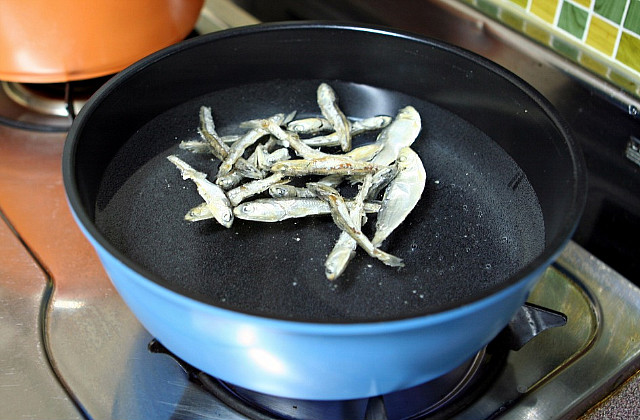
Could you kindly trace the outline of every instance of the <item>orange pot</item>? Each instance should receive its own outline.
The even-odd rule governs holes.
[[[103,0],[82,1],[72,0],[2,0],[0,4],[0,80],[35,83],[51,83],[92,78],[115,73],[151,53],[183,39],[193,29],[204,0],[145,0],[125,1]]]

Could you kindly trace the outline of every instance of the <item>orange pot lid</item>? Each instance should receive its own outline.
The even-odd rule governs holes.
[[[203,0],[138,0],[131,2],[124,2],[108,0],[94,0],[90,2],[79,2],[75,0],[57,0],[52,2],[43,0],[2,0],[0,7],[0,80],[33,83],[52,83],[93,78],[115,73],[151,53],[182,40],[191,32],[202,8]]]

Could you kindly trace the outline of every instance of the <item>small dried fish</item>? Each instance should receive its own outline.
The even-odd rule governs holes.
[[[325,274],[328,280],[332,281],[339,277],[345,270],[350,260],[355,256],[357,244],[356,240],[346,231],[342,231],[335,245],[325,261]],[[364,199],[368,196],[373,180],[373,175],[369,174],[364,176],[363,182],[358,193],[354,200],[355,206],[348,212],[354,227],[360,230],[366,219],[364,208]]]
[[[397,161],[398,173],[386,188],[383,198],[381,211],[379,212],[376,223],[376,231],[372,240],[373,246],[378,246],[402,223],[418,202],[424,190],[426,181],[426,172],[419,155],[408,146],[400,150]]]
[[[255,119],[251,120],[245,121],[239,124],[239,128],[248,129],[261,128],[263,124],[264,119]],[[286,125],[292,121],[295,117],[297,111],[293,111],[286,115],[282,114],[283,116],[282,121],[281,119],[280,125]]]
[[[199,195],[205,200],[207,207],[213,216],[219,223],[225,227],[230,228],[234,219],[233,213],[230,202],[221,188],[207,180],[205,174],[196,170],[175,155],[171,155],[166,158],[173,163],[181,172],[183,179],[190,179],[196,184]]]
[[[302,187],[298,187],[291,185],[280,184],[269,187],[269,195],[274,198],[290,198],[294,197],[309,198],[314,198],[315,196],[308,188]]]
[[[277,149],[271,153],[267,153],[262,145],[260,145],[255,149],[258,153],[258,168],[263,170],[270,171],[273,164],[282,161],[289,160],[291,157],[289,153],[288,149],[284,148]]]
[[[372,177],[372,184],[369,190],[368,194],[367,199],[375,199],[379,194],[395,177],[398,171],[397,165],[386,167],[375,173]]]
[[[234,169],[227,174],[223,176],[217,176],[215,183],[224,190],[229,190],[236,187],[241,184],[241,183],[245,178],[244,174],[240,171]]]
[[[257,180],[243,184],[227,192],[226,194],[232,206],[236,206],[241,202],[250,197],[259,194],[264,191],[277,184],[289,182],[288,180],[283,180],[283,175],[280,173],[274,173],[274,174],[261,180]]]
[[[382,147],[382,145],[380,144],[375,143],[373,144],[364,145],[351,150],[351,151],[340,156],[348,157],[358,161],[369,161],[375,157]],[[337,173],[338,174],[327,175],[318,182],[335,188],[345,180],[345,175]],[[350,175],[349,177],[352,185],[362,181],[362,175]],[[375,173],[382,172],[388,172],[381,169]]]
[[[208,142],[197,140],[186,140],[180,142],[179,147],[180,149],[189,151],[193,153],[200,154],[213,154],[212,149]]]
[[[222,142],[228,145],[233,143],[240,139],[243,136],[240,134],[228,134],[230,135],[221,136],[220,138]]]
[[[331,210],[328,203],[318,198],[269,198],[257,199],[243,203],[234,208],[234,214],[237,218],[251,221],[270,222],[277,222],[288,219],[329,214]],[[364,202],[364,208],[366,212],[377,212],[380,208],[380,204],[376,203]],[[353,200],[346,202],[347,208],[353,207],[354,203]]]
[[[224,160],[227,156],[229,152],[229,147],[221,141],[221,140],[215,129],[215,125],[213,119],[210,107],[202,106],[201,105],[199,113],[200,124],[198,131],[201,136],[209,145],[214,156],[220,160]]]
[[[263,128],[261,126],[250,130],[243,136],[229,147],[228,155],[224,158],[219,168],[218,177],[225,176],[233,169],[234,165],[241,157],[247,148],[255,143],[260,139],[270,133]],[[271,122],[277,125],[282,124],[286,116],[281,113],[274,115],[265,120],[260,120],[261,124],[265,124],[265,121]]]
[[[262,179],[267,175],[259,168],[258,155],[258,151],[256,148],[246,161],[247,165],[255,168],[255,172],[251,171],[248,172],[244,170],[245,166],[237,164],[245,159],[240,158],[233,169],[226,175],[217,177],[215,183],[226,191],[236,187],[242,183],[246,178],[255,179]]]
[[[287,129],[294,132],[298,134],[316,134],[324,131],[328,131],[333,129],[333,127],[329,121],[324,118],[310,117],[311,118],[306,118],[292,121],[287,124]]]
[[[301,159],[278,162],[271,167],[272,172],[280,172],[288,176],[325,175],[340,175],[344,176],[351,175],[362,175],[379,171],[383,166],[378,165],[368,162],[358,161],[342,155],[327,155],[327,156],[314,159]]]
[[[287,124],[287,129],[301,135],[311,135],[327,131],[333,130],[333,125],[325,118],[315,117],[306,118],[292,121]],[[360,120],[350,121],[351,125],[351,137],[364,133],[363,132],[384,128],[392,121],[392,117],[386,116],[375,116]],[[303,140],[305,141],[318,142],[317,146],[339,146],[339,141],[335,132],[325,136],[319,136]],[[325,144],[322,138],[326,138],[329,144]]]
[[[343,154],[329,154],[310,147],[299,140],[296,139],[296,144],[291,143],[291,147],[296,150],[297,154],[305,159],[311,159],[325,157],[344,157],[359,161],[369,161],[382,149],[383,145],[375,143],[363,145],[359,147],[350,150],[350,151]]]
[[[335,174],[331,174],[323,177],[318,181],[318,183],[335,188],[336,188],[343,182],[345,177],[342,175]]]
[[[384,115],[376,116],[354,121],[351,125],[351,132],[352,136],[361,134],[367,131],[371,131],[384,128],[390,124],[393,120],[393,118],[389,116]]]
[[[200,124],[198,131],[201,136],[209,146],[209,151],[217,158],[222,161],[228,158],[230,148],[222,140],[215,130],[215,126],[211,112],[211,108],[203,106],[199,110]],[[235,160],[235,169],[239,171],[245,177],[256,179],[262,178],[262,173],[257,169],[255,165],[248,162],[240,156]],[[195,151],[194,145],[189,143],[184,145],[181,144],[182,148],[191,147],[191,151]]]
[[[265,130],[257,128],[258,129],[253,129],[248,132],[238,140],[231,145],[228,155],[223,159],[220,165],[217,177],[222,177],[230,173],[233,168],[235,163],[240,159],[247,148],[257,142],[261,138],[269,134]]]
[[[205,202],[189,210],[184,217],[184,219],[190,222],[193,222],[207,220],[213,218],[213,215],[209,209],[208,204]]]
[[[334,91],[327,83],[321,83],[317,90],[317,102],[323,116],[330,122],[338,136],[341,149],[344,152],[351,150],[351,123],[337,105],[338,100]]]
[[[352,122],[351,123],[351,131],[350,131],[352,138],[367,131],[371,131],[384,128],[390,124],[392,120],[392,118],[388,116],[376,116],[369,118]],[[325,147],[340,146],[340,141],[339,134],[336,132],[325,135],[308,138],[302,140],[304,143],[312,147]]]
[[[417,138],[421,130],[421,119],[419,113],[411,106],[406,106],[400,110],[391,124],[381,131],[376,140],[376,143],[384,145],[382,149],[372,160],[373,164],[388,165],[396,160],[400,149],[411,145]]]
[[[397,257],[385,252],[374,246],[371,242],[353,222],[349,213],[349,210],[342,196],[334,189],[321,184],[311,183],[306,184],[316,195],[329,204],[334,222],[339,228],[346,232],[371,256],[378,259],[387,265],[397,267],[403,267],[404,265],[401,258]]]
[[[319,158],[317,157],[327,156],[327,154],[312,148],[301,141],[300,140],[297,134],[283,130],[280,126],[273,121],[265,120],[262,123],[261,128],[267,131],[279,140],[284,147],[290,147],[295,150],[298,155],[308,159]]]
[[[349,152],[345,153],[344,156],[345,156],[358,161],[369,161],[373,159],[379,152],[383,146],[380,144],[374,143],[361,146],[353,149]]]
[[[210,107],[201,106],[199,112],[199,118],[200,124],[198,128],[198,132],[204,141],[198,141],[194,140],[186,141],[182,141],[179,146],[182,150],[188,150],[194,153],[210,153],[222,161],[228,154],[228,147],[217,134]]]

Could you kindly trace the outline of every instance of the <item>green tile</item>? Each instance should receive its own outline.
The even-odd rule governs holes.
[[[636,33],[636,34],[640,34],[640,0],[631,0],[627,13],[624,24],[625,28]]]
[[[581,39],[585,31],[588,14],[588,12],[572,4],[565,1],[562,6],[558,22],[558,26],[579,39]]]
[[[623,15],[626,4],[628,0],[595,0],[594,11],[598,14],[618,24],[620,23]],[[631,0],[636,2],[638,0]]]
[[[492,17],[496,17],[498,16],[499,8],[494,4],[489,1],[485,0],[478,0],[477,7],[483,12],[488,15]]]
[[[552,48],[559,53],[570,59],[576,61],[578,60],[579,50],[574,46],[570,44],[559,38],[554,37],[551,43]]]

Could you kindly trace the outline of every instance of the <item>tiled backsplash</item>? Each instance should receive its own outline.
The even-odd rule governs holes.
[[[634,95],[640,97],[640,0],[462,0],[476,8],[558,52]]]

